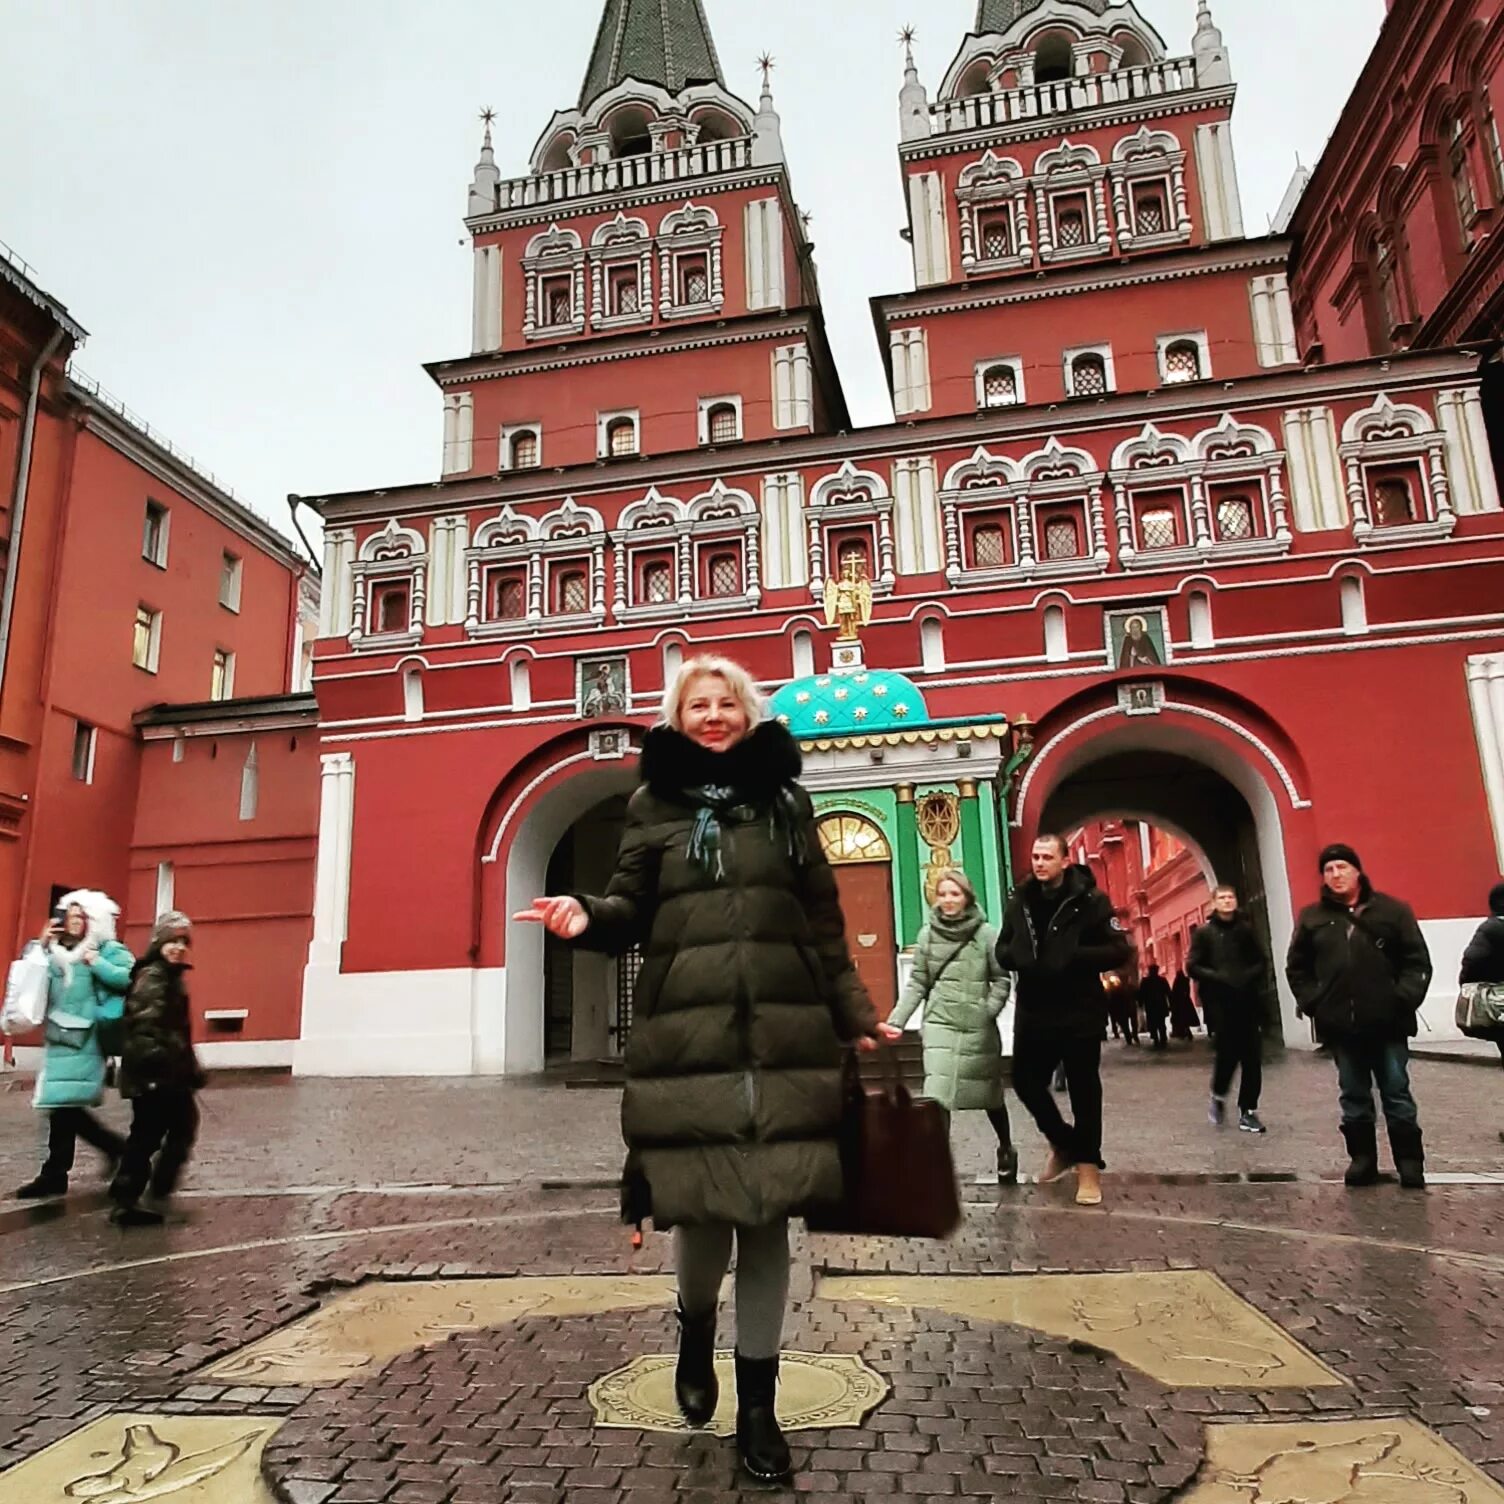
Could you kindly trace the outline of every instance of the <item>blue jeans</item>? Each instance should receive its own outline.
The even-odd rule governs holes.
[[[1376,1122],[1372,1090],[1377,1085],[1387,1123],[1415,1124],[1418,1120],[1418,1111],[1410,1087],[1408,1072],[1409,1046],[1405,1041],[1341,1041],[1334,1044],[1343,1124]]]

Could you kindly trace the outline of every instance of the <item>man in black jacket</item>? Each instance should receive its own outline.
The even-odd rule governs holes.
[[[1241,1071],[1239,1093],[1240,1129],[1253,1133],[1266,1132],[1257,1112],[1262,1087],[1262,1039],[1265,987],[1270,961],[1252,925],[1238,912],[1238,892],[1227,884],[1214,889],[1212,915],[1193,934],[1187,966],[1189,974],[1199,984],[1203,1013],[1217,1020],[1215,1061],[1211,1087],[1210,1121],[1219,1126],[1225,1121],[1225,1100],[1235,1071]]]
[[[1430,985],[1432,966],[1425,940],[1409,905],[1373,889],[1352,846],[1333,844],[1319,855],[1323,883],[1321,899],[1300,913],[1288,953],[1286,971],[1301,1015],[1313,1018],[1318,1039],[1333,1047],[1338,1070],[1343,1133],[1352,1159],[1344,1179],[1349,1186],[1370,1185],[1378,1180],[1377,1124],[1372,1092],[1375,1082],[1381,1096],[1391,1148],[1403,1187],[1425,1187],[1423,1141],[1408,1075],[1408,1039],[1417,1033],[1416,1016]]]
[[[1139,988],[1139,1002],[1144,1011],[1147,1030],[1151,1038],[1153,1049],[1164,1051],[1169,1047],[1165,1024],[1169,1016],[1172,998],[1170,986],[1161,974],[1157,964],[1150,964]]]
[[[1040,834],[1030,853],[1033,876],[1014,889],[1005,911],[996,953],[1001,965],[1017,974],[1013,1077],[1016,1092],[1051,1145],[1051,1156],[1040,1180],[1049,1183],[1076,1169],[1078,1204],[1095,1205],[1101,1202],[1102,1089],[1100,1075],[1100,1053],[1108,1008],[1101,975],[1124,965],[1133,955],[1132,944],[1113,916],[1112,906],[1087,867],[1069,864],[1067,843],[1057,834]],[[1075,1124],[1066,1124],[1049,1091],[1052,1073],[1063,1063]]]

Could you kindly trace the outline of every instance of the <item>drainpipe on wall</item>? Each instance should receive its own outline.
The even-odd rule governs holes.
[[[0,589],[0,693],[3,693],[15,595],[20,563],[22,536],[28,492],[40,388],[43,372],[66,336],[63,328],[57,328],[33,365],[30,373],[11,516],[9,544],[2,591]]]

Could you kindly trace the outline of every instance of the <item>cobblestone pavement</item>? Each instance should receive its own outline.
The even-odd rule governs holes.
[[[1063,1187],[967,1185],[967,1223],[948,1244],[800,1236],[788,1348],[859,1356],[891,1389],[865,1425],[793,1432],[798,1492],[833,1499],[1033,1499],[1148,1504],[1206,1483],[1209,1427],[1249,1421],[1415,1420],[1482,1472],[1430,1475],[1405,1493],[1332,1493],[1331,1504],[1393,1499],[1418,1504],[1481,1504],[1504,1479],[1504,1186],[1472,1180],[1413,1194],[1387,1184],[1359,1194],[1316,1178],[1334,1167],[1330,1064],[1294,1058],[1270,1072],[1268,1140],[1212,1129],[1203,1121],[1203,1062],[1112,1059],[1108,1081],[1114,1169],[1183,1171],[1181,1183],[1110,1173],[1103,1210],[1075,1209]],[[579,1183],[614,1173],[616,1093],[488,1083],[266,1083],[221,1084],[206,1095],[206,1148],[178,1214],[165,1229],[123,1233],[109,1226],[91,1170],[64,1204],[0,1215],[0,1466],[7,1470],[110,1413],[269,1417],[281,1422],[259,1462],[269,1498],[292,1504],[490,1504],[541,1501],[703,1504],[770,1493],[737,1481],[730,1443],[708,1436],[601,1428],[586,1395],[593,1382],[639,1355],[673,1349],[668,1306],[581,1316],[536,1315],[480,1330],[452,1331],[342,1382],[319,1388],[214,1381],[204,1369],[315,1311],[337,1291],[384,1281],[663,1273],[671,1247],[657,1235],[635,1254],[614,1217],[614,1196]],[[1208,1388],[1167,1386],[1114,1355],[1111,1336],[1092,1343],[944,1310],[931,1277],[1205,1269],[1335,1372],[1341,1384],[1280,1389],[1245,1374]],[[1499,1074],[1468,1065],[1420,1065],[1415,1082],[1438,1164],[1480,1173],[1498,1167]],[[821,1296],[825,1275],[881,1276],[915,1292],[896,1305]],[[7,1171],[28,1172],[31,1127],[17,1092],[0,1104]],[[1326,1493],[1260,1493],[1256,1480],[1224,1495],[1247,1504],[1308,1504]],[[1297,1181],[1219,1183],[1204,1174],[1288,1166]],[[985,1137],[966,1124],[962,1168],[983,1169]],[[199,1504],[191,1483],[168,1495],[122,1490],[118,1498]],[[1151,1303],[1143,1315],[1151,1335],[1175,1316]]]

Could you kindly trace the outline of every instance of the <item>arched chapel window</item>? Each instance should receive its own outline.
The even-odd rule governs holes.
[[[737,410],[734,405],[729,403],[720,403],[710,408],[707,417],[707,427],[709,440],[713,445],[734,442],[740,438]]]
[[[1471,247],[1474,237],[1474,225],[1477,218],[1478,206],[1476,191],[1473,183],[1462,116],[1460,112],[1452,118],[1447,134],[1448,167],[1464,245]]]
[[[1103,356],[1093,353],[1078,355],[1071,363],[1071,396],[1104,396],[1108,390],[1106,366]]]
[[[988,367],[983,376],[983,393],[984,405],[989,408],[1015,405],[1018,400],[1017,380],[1013,369],[1005,364]]]
[[[674,597],[673,567],[666,561],[653,561],[646,565],[643,572],[643,598],[645,604],[663,604],[671,602]]]
[[[612,420],[608,425],[606,433],[608,453],[614,457],[629,456],[638,452],[637,430],[635,420],[624,417]]]
[[[1196,381],[1202,377],[1200,351],[1194,340],[1181,340],[1172,344],[1166,349],[1164,359],[1164,379],[1167,384],[1178,384]]]
[[[1064,516],[1048,520],[1044,530],[1045,558],[1050,561],[1077,558],[1082,554],[1080,535],[1077,522]]]
[[[581,614],[589,610],[588,578],[584,570],[569,569],[560,572],[555,581],[555,609],[562,614]]]
[[[510,461],[512,469],[525,469],[538,467],[539,459],[539,441],[537,433],[529,430],[525,430],[515,434],[511,441],[511,456]]]
[[[1216,505],[1216,522],[1218,538],[1222,541],[1238,541],[1252,538],[1255,533],[1254,510],[1250,498],[1242,494],[1220,498]]]

